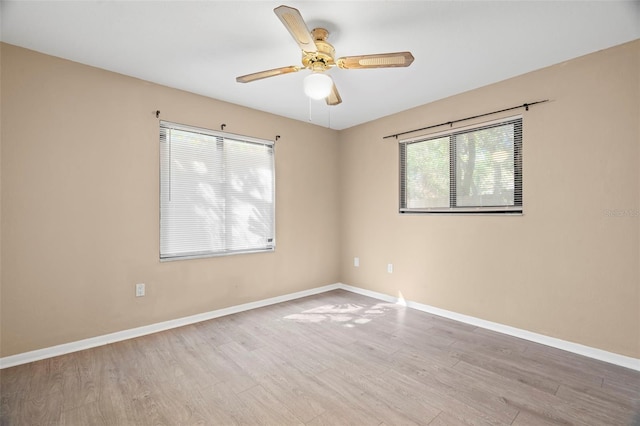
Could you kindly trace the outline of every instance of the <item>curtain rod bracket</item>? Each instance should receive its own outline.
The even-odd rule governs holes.
[[[160,114],[160,110],[156,110],[155,113],[156,118],[159,118]]]
[[[226,126],[226,124],[221,124],[221,130],[224,131],[224,129]]]
[[[276,135],[275,137],[275,141],[278,141],[280,139],[280,135]]]

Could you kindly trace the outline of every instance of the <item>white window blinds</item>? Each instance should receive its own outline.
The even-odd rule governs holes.
[[[160,259],[169,259],[210,256],[273,250],[275,246],[275,179],[273,142],[160,121]]]

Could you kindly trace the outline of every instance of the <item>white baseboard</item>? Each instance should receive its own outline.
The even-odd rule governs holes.
[[[509,326],[454,312],[415,302],[402,300],[392,296],[344,284],[339,284],[339,288],[391,303],[398,303],[414,309],[486,329],[570,352],[631,369],[640,371],[640,359],[626,356],[583,345]]]
[[[256,301],[208,312],[153,324],[103,335],[68,343],[0,358],[0,369],[6,368],[87,349],[171,329],[204,321],[245,311],[305,297],[341,288],[339,284],[334,284]]]
[[[6,368],[87,349],[158,332],[262,307],[313,295],[337,289],[341,289],[391,303],[398,303],[414,309],[527,340],[635,370],[640,371],[640,359],[630,357],[516,328],[470,316],[465,315],[416,302],[408,301],[392,296],[340,283],[329,285],[230,307],[191,316],[135,328],[100,336],[0,358],[0,369]]]

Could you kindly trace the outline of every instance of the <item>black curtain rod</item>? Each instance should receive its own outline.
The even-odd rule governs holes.
[[[542,103],[548,102],[550,100],[544,100],[527,103],[520,105],[491,112],[468,117],[456,120],[446,122],[417,129],[407,131],[395,134],[384,136],[383,139],[392,138],[398,138],[398,136],[442,126],[447,125],[451,126],[456,123],[473,119],[495,114],[520,108],[524,108],[528,111],[530,106]]]

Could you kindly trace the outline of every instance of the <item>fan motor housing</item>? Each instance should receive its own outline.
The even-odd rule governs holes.
[[[314,39],[317,50],[316,52],[304,52],[303,50],[302,61],[304,67],[314,70],[325,70],[335,65],[334,57],[335,55],[335,48],[328,42],[326,40],[329,34],[327,30],[323,28],[316,28],[310,32]]]

